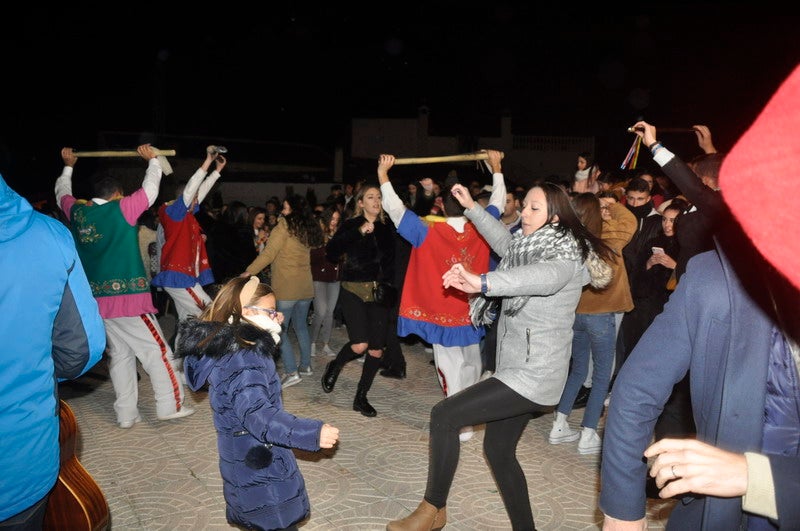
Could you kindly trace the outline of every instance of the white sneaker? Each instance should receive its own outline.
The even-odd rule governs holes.
[[[302,380],[297,372],[293,372],[284,376],[281,382],[282,388],[286,388],[298,383]]]
[[[322,353],[325,355],[329,357],[334,357],[338,354],[332,350],[328,344],[323,345]]]
[[[600,453],[602,446],[602,440],[595,429],[584,427],[580,435],[580,440],[578,446],[578,452],[583,455],[596,454]]]
[[[299,374],[305,376],[309,376],[313,375],[313,371],[311,367],[309,365],[308,367],[304,367],[299,369]]]
[[[565,420],[560,420],[556,419],[553,423],[551,431],[549,435],[549,444],[559,444],[569,442],[573,442],[577,440],[581,437],[581,433],[579,431],[571,429]]]
[[[316,345],[315,343],[311,343],[310,348],[310,357],[315,357],[316,355]]]
[[[460,429],[459,438],[461,442],[465,442],[471,439],[474,435],[474,431],[472,426],[466,426]]]
[[[158,417],[159,420],[171,420],[186,417],[191,415],[195,413],[194,409],[189,407],[183,406],[180,410],[168,415],[164,416]]]
[[[128,429],[132,428],[135,424],[141,422],[141,417],[137,415],[134,419],[124,421],[120,421],[118,424],[120,428],[124,429]]]

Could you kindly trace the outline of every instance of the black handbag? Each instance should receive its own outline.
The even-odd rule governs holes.
[[[393,307],[397,302],[398,297],[397,288],[388,282],[382,281],[374,282],[373,293],[373,297],[375,302],[389,308]]]

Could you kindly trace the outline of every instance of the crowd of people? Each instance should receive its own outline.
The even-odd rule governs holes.
[[[380,154],[374,177],[334,187],[323,202],[296,193],[255,206],[232,200],[219,211],[203,208],[204,199],[222,176],[228,160],[210,145],[201,166],[175,189],[174,199],[157,205],[164,166],[155,148],[146,143],[136,149],[147,167],[140,187],[128,195],[112,175],[99,176],[91,200],[74,197],[72,183],[79,156],[69,147],[62,148],[63,171],[54,183],[61,224],[40,214],[0,181],[0,269],[8,272],[29,250],[26,238],[37,238],[36,250],[59,257],[23,260],[47,268],[37,285],[48,311],[29,317],[39,336],[15,347],[41,359],[23,389],[42,404],[36,416],[21,418],[11,402],[3,412],[3,442],[15,436],[4,427],[21,422],[45,441],[49,466],[30,476],[18,460],[7,467],[22,489],[0,493],[0,527],[20,530],[39,520],[57,468],[52,381],[81,376],[105,354],[116,399],[112,405],[119,428],[131,429],[140,421],[137,362],[151,379],[158,420],[172,421],[195,413],[185,403],[184,387],[209,390],[229,522],[257,529],[294,529],[310,512],[309,499],[291,448],[313,451],[336,446],[340,431],[322,420],[298,418],[283,409],[282,391],[312,376],[311,356],[330,356],[320,381],[324,393],[332,393],[344,365],[357,359],[364,361],[352,408],[367,418],[379,414],[366,397],[377,375],[405,379],[405,365],[398,338],[414,337],[433,347],[432,372],[443,392],[430,414],[430,450],[425,493],[416,511],[387,525],[390,530],[427,530],[445,527],[448,496],[463,444],[480,424],[486,427],[482,446],[514,530],[535,529],[528,484],[514,453],[530,418],[553,414],[549,444],[576,443],[578,454],[602,454],[599,503],[606,529],[645,529],[646,496],[684,497],[671,514],[669,527],[688,529],[797,529],[800,519],[794,496],[800,488],[800,400],[797,253],[788,256],[770,231],[753,224],[770,188],[747,181],[776,170],[775,146],[797,154],[796,133],[785,128],[800,124],[800,68],[780,88],[755,123],[729,154],[717,152],[707,125],[693,127],[702,154],[684,160],[657,137],[658,127],[641,120],[630,127],[653,160],[640,169],[603,171],[591,153],[579,152],[571,179],[506,179],[502,170],[503,152],[485,149],[486,182],[461,182],[453,171],[442,182],[430,177],[390,180],[395,156]],[[179,323],[175,337],[165,337],[157,318],[155,291],[163,291],[175,307]],[[3,359],[1,368],[18,380],[33,370]],[[331,345],[332,330],[338,321],[347,328],[346,344]],[[4,306],[22,298],[9,285],[0,292]],[[578,431],[568,424],[572,411],[585,407]],[[797,252],[796,241],[780,241]]]

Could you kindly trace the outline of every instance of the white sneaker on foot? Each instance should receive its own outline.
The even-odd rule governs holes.
[[[189,407],[183,406],[180,410],[168,415],[158,417],[159,420],[171,420],[186,417],[191,415],[195,413],[194,409]]]
[[[302,379],[296,371],[291,373],[287,374],[282,378],[281,384],[282,388],[286,388],[299,383]]]
[[[299,369],[299,374],[305,376],[309,376],[313,375],[313,371],[311,367],[309,365],[308,367],[304,367]]]
[[[120,421],[118,424],[120,428],[124,429],[128,429],[132,428],[135,424],[141,422],[141,417],[137,415],[134,419],[124,421]]]
[[[329,357],[334,357],[338,354],[332,350],[328,344],[323,345],[322,353],[325,355]]]
[[[466,426],[461,429],[459,434],[459,438],[461,442],[465,442],[471,439],[474,435],[474,431],[472,426]]]
[[[554,421],[549,437],[549,444],[559,444],[569,442],[573,442],[579,439],[581,436],[580,432],[576,430],[572,430],[567,423],[565,419],[559,420],[558,419]]]
[[[578,452],[583,455],[596,454],[600,453],[602,446],[602,440],[595,429],[584,427],[580,435],[580,440],[578,446]]]

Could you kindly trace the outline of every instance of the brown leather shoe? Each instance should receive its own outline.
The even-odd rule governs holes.
[[[387,531],[437,531],[443,528],[446,523],[446,507],[438,509],[427,501],[423,500],[414,512],[405,518],[391,522],[386,526]]]

